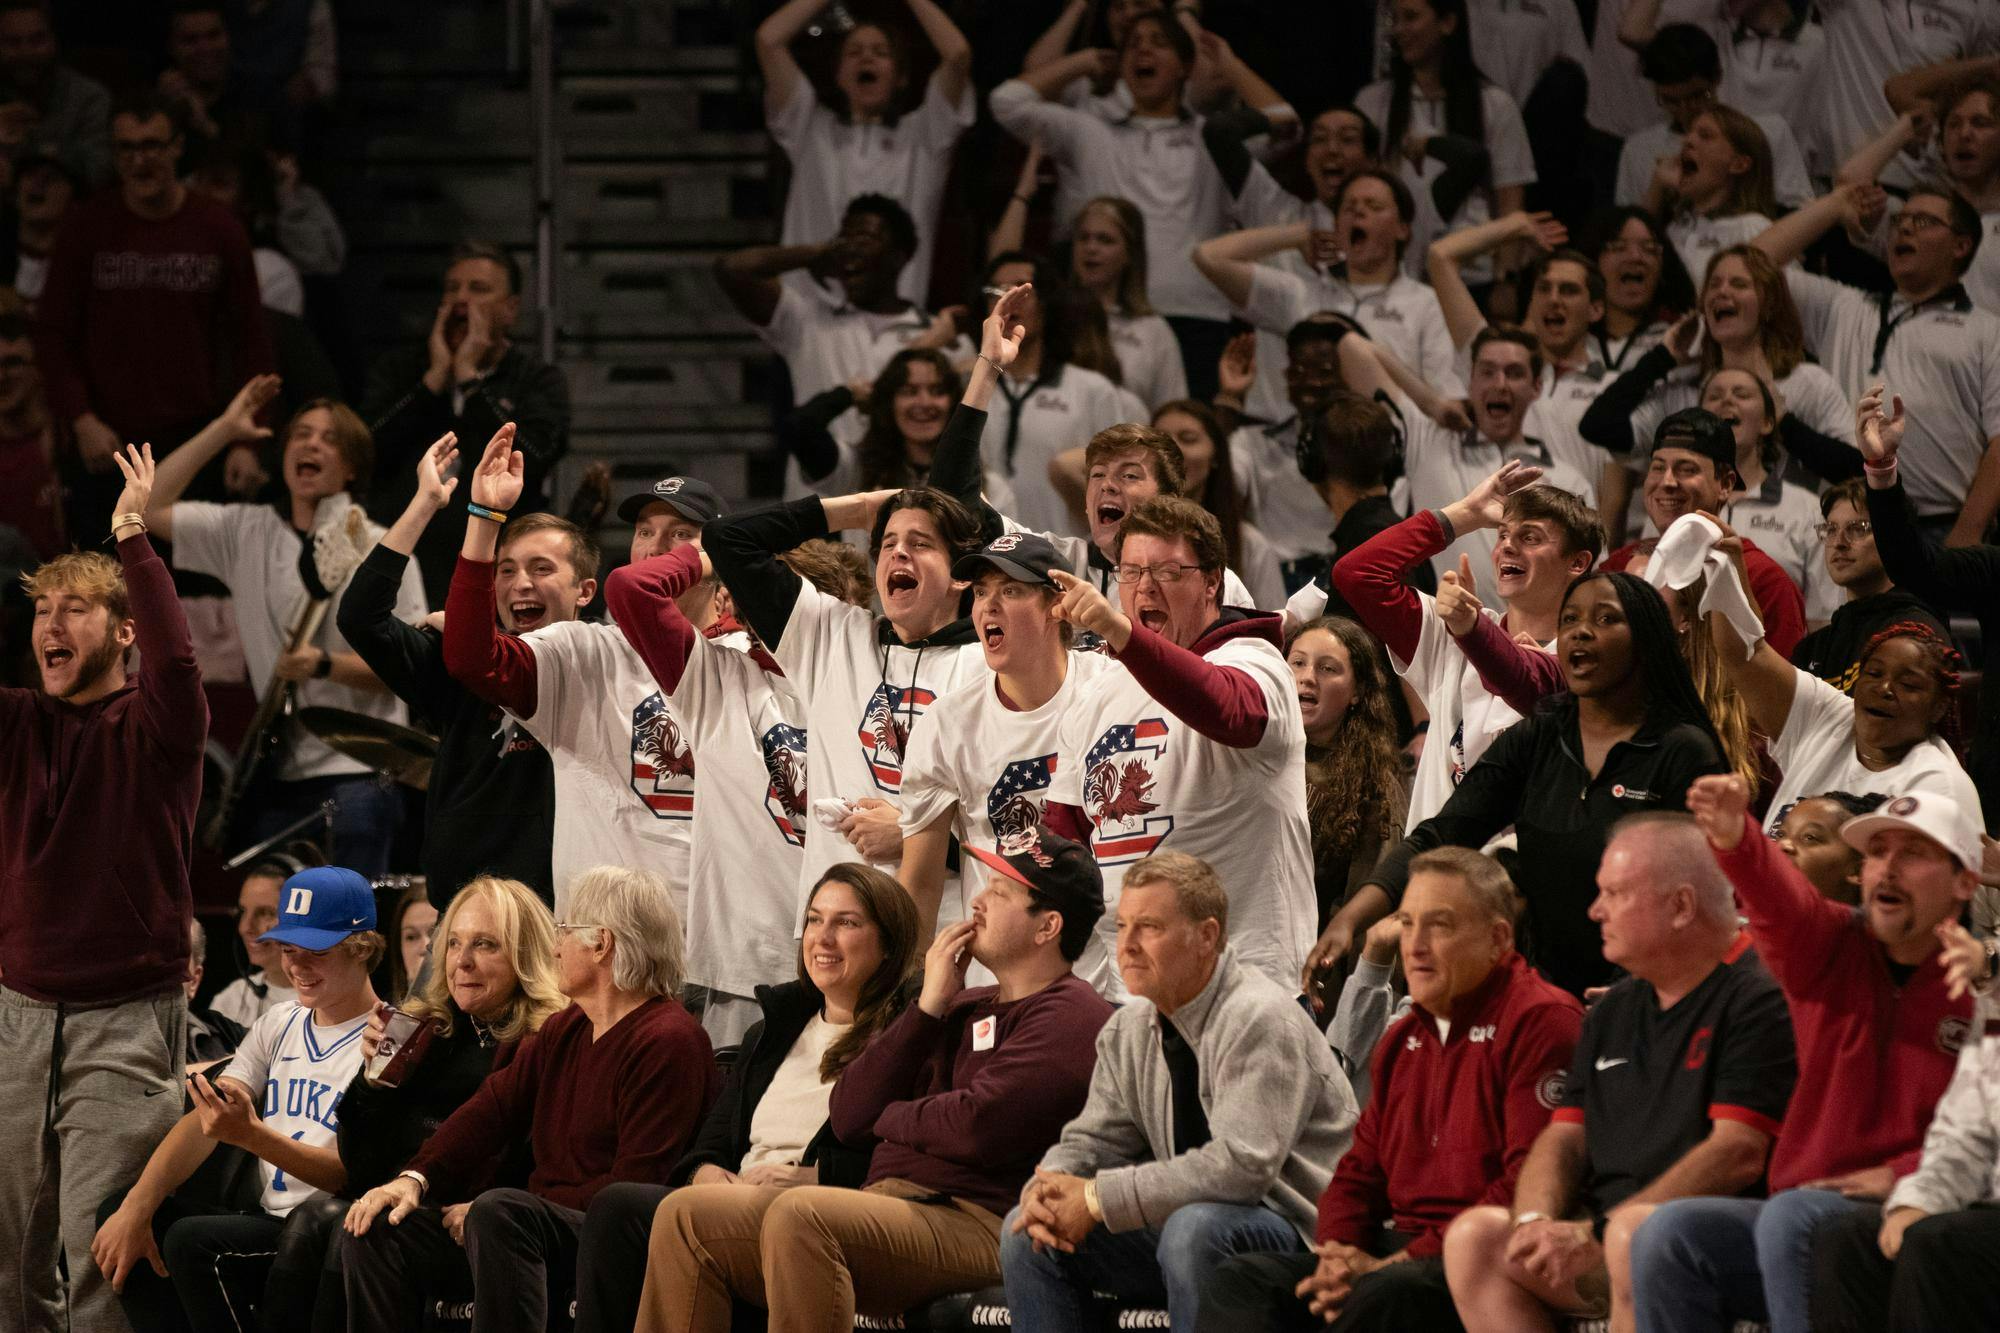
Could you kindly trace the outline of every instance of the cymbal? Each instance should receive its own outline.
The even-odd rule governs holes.
[[[308,732],[334,750],[361,763],[379,773],[418,790],[425,790],[437,751],[437,741],[425,733],[363,714],[330,707],[308,707],[297,710],[296,719]]]

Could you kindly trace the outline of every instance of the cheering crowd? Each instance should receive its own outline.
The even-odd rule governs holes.
[[[0,327],[0,526],[29,608],[27,679],[0,692],[0,1126],[0,1327],[30,1330],[824,1330],[902,1316],[910,1327],[1092,1330],[1153,1311],[1177,1332],[1288,1329],[1930,1330],[2000,1327],[2000,719],[1977,689],[2000,635],[2000,11],[1986,0],[1544,4],[1390,0],[1372,83],[1280,93],[1187,1],[1071,0],[1009,78],[981,87],[959,5],[785,0],[755,31],[770,135],[792,166],[779,240],[716,259],[719,290],[785,364],[784,499],[738,503],[691,470],[622,493],[601,473],[553,513],[569,407],[563,374],[512,342],[522,273],[504,248],[458,245],[422,346],[384,352],[354,396],[300,377],[278,256],[338,251],[338,222],[282,149],[332,93],[324,3],[176,6],[165,73],[115,97],[63,64],[39,0],[0,0],[0,139],[22,251]],[[940,243],[973,126],[1009,147],[967,304],[925,307],[965,258]],[[205,975],[197,850],[242,852],[230,975]],[[348,735],[398,736],[430,736],[421,803]],[[257,700],[233,769],[216,770],[223,679]],[[284,209],[260,212],[240,177],[289,164]]]

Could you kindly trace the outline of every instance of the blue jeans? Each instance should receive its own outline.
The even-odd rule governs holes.
[[[1098,1327],[1089,1307],[1093,1291],[1135,1300],[1166,1300],[1172,1333],[1196,1333],[1202,1291],[1225,1261],[1240,1254],[1302,1252],[1305,1247],[1295,1229],[1267,1207],[1201,1202],[1179,1207],[1162,1226],[1114,1234],[1099,1226],[1070,1255],[1054,1251],[1037,1254],[1026,1234],[1011,1229],[1020,1209],[1013,1210],[1002,1229],[1000,1259],[1013,1326],[1025,1333],[1085,1333]]]
[[[1830,1191],[1793,1189],[1765,1201],[1734,1198],[1681,1199],[1661,1206],[1637,1231],[1632,1244],[1631,1275],[1639,1333],[1665,1333],[1722,1328],[1737,1319],[1767,1320],[1773,1333],[1808,1333],[1812,1274],[1812,1234],[1821,1220],[1870,1206]]]
[[[323,822],[310,825],[297,836],[321,845],[330,864],[347,867],[370,879],[379,879],[388,872],[394,841],[403,816],[403,800],[399,789],[388,779],[370,774],[269,782],[246,793],[246,803],[257,803],[246,822],[250,831],[244,845],[262,840],[320,807],[326,800],[334,800],[331,847],[324,846],[328,832]]]

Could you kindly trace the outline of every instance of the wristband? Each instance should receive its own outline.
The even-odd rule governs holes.
[[[1864,458],[1864,471],[1880,475],[1896,472],[1897,468],[1897,461],[1894,455],[1879,461]]]
[[[419,1189],[419,1199],[428,1192],[429,1183],[426,1177],[420,1172],[413,1169],[407,1169],[398,1173],[396,1179],[409,1179],[416,1183]]]
[[[143,514],[134,512],[113,515],[111,528],[114,533],[121,527],[135,526],[142,532],[148,531],[145,523]]]
[[[1535,1222],[1552,1220],[1545,1212],[1531,1210],[1520,1214],[1513,1219],[1510,1229],[1517,1230],[1523,1226]]]
[[[469,513],[476,517],[482,518],[497,524],[505,524],[509,518],[509,513],[492,509],[474,502],[468,502],[467,508]]]
[[[1083,1197],[1086,1207],[1093,1220],[1101,1224],[1105,1221],[1097,1180],[1093,1179],[1084,1183]]]

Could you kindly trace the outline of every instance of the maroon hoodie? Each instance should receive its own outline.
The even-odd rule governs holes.
[[[119,542],[142,665],[125,686],[97,702],[78,706],[26,689],[0,689],[0,983],[41,1002],[99,1004],[160,992],[183,981],[188,961],[191,895],[188,871],[209,713],[189,632],[168,571],[143,533]]]

